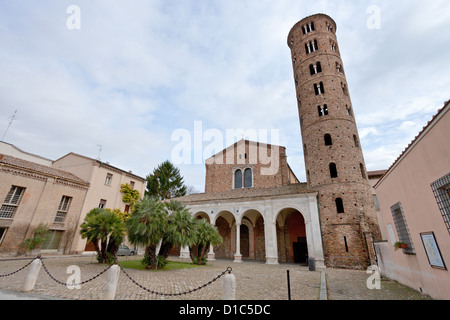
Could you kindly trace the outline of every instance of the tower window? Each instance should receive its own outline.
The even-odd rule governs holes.
[[[334,53],[335,52],[337,51],[337,47],[336,43],[331,41],[331,49]]]
[[[336,69],[338,73],[344,74],[343,68],[342,65],[337,62],[336,63]]]
[[[234,176],[234,187],[235,189],[239,189],[242,188],[242,171],[239,169],[235,171]]]
[[[317,64],[312,64],[309,66],[310,70],[310,74],[313,75],[317,74],[321,72],[322,72],[321,63],[319,62],[315,63]]]
[[[318,112],[320,117],[328,115],[328,109],[326,104],[323,106],[318,106]]]
[[[315,22],[310,22],[312,23],[307,24],[302,27],[302,31],[304,35],[311,32],[315,30],[314,23]]]
[[[359,148],[359,144],[358,139],[356,135],[353,135],[353,136],[355,147]]]
[[[307,43],[305,45],[306,54],[309,54],[318,50],[318,45],[317,40],[313,40],[315,41],[310,41]]]
[[[346,252],[349,252],[349,250],[346,236],[344,236],[344,240],[345,248]]]
[[[336,178],[338,177],[337,168],[335,163],[330,163],[329,167],[330,173],[330,177],[332,178]]]
[[[333,26],[327,22],[326,26],[327,24],[327,30],[330,32],[334,31],[333,30]]]
[[[343,202],[342,198],[336,198],[335,202],[336,204],[337,213],[345,213]]]
[[[351,108],[347,105],[346,104],[346,108],[349,116],[353,117],[353,114]]]
[[[343,92],[344,95],[348,95],[348,92],[346,84],[342,83],[341,84],[341,85]]]
[[[361,174],[363,179],[366,179],[366,174],[364,166],[361,162],[360,164],[360,168]]]
[[[325,145],[327,146],[331,146],[333,145],[332,140],[332,138],[330,134],[326,134],[324,137]]]
[[[316,95],[320,95],[325,93],[324,88],[323,82],[318,83],[320,84],[314,84],[314,88],[315,92]]]

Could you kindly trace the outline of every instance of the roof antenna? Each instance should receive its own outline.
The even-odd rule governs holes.
[[[98,160],[100,161],[101,159],[100,160],[100,156],[102,149],[102,145],[97,144],[98,148],[99,146],[99,151],[97,159]]]
[[[4,139],[13,121],[15,120],[17,111],[16,109],[14,113],[10,118],[11,119],[7,128],[1,140],[2,141],[4,141]]]

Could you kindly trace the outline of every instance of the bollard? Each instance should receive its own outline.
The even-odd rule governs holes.
[[[229,273],[225,275],[224,279],[223,292],[223,300],[235,300],[236,298],[236,280],[234,275],[229,272]]]
[[[27,292],[33,290],[40,270],[42,264],[40,258],[41,257],[38,257],[31,263],[29,271],[26,277],[25,283],[23,289],[23,291]]]
[[[315,264],[315,259],[311,257],[308,258],[308,263],[309,271],[316,271]]]
[[[120,268],[117,264],[113,264],[108,271],[106,288],[103,296],[103,300],[114,300],[115,297],[118,280],[119,278]]]

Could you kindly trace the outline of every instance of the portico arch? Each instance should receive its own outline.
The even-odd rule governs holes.
[[[307,231],[305,219],[301,212],[294,208],[284,208],[278,212],[276,219],[276,227],[277,239],[278,257],[280,262],[284,262],[307,263],[308,251]]]
[[[232,259],[234,255],[232,236],[232,228],[235,224],[236,220],[233,214],[229,211],[220,211],[217,215],[212,223],[216,226],[223,241],[219,246],[215,246],[214,248],[215,258],[223,258]]]
[[[265,241],[264,217],[257,209],[249,209],[244,212],[242,217],[240,226],[241,230],[240,239],[240,250],[243,258],[248,259],[264,261],[266,257]]]
[[[199,211],[194,214],[193,215],[194,218],[199,219],[204,219],[208,221],[210,224],[211,222],[209,215],[205,212],[203,211]]]

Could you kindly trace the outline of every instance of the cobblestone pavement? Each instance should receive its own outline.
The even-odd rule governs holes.
[[[209,262],[207,266],[195,268],[164,271],[153,271],[129,269],[125,269],[129,276],[144,287],[158,292],[169,293],[181,293],[201,286],[218,276],[230,266],[236,278],[236,300],[288,300],[287,269],[290,275],[291,300],[318,300],[320,295],[321,271],[309,271],[307,267],[291,264],[267,265],[261,262],[247,261],[240,263],[234,263],[229,260],[217,260]],[[383,279],[381,283],[381,290],[369,290],[366,285],[366,280],[370,275],[363,271],[332,269],[325,269],[327,284],[328,300],[423,300],[429,298],[416,291],[401,285],[396,282]],[[134,284],[121,270],[115,300],[221,300],[223,293],[223,277],[202,289],[186,295],[174,296],[164,296],[153,294]],[[33,293],[51,297],[80,300],[95,300],[102,299],[107,277],[107,271],[93,280],[81,285],[81,289],[69,289],[65,286],[56,282],[41,268]],[[95,261],[95,257],[87,256],[68,256],[66,257],[44,257],[45,266],[55,279],[65,283],[71,274],[67,272],[67,267],[75,265],[81,269],[81,280],[85,281],[105,270],[108,266],[99,264]],[[29,267],[6,278],[1,276],[13,272],[27,264],[31,260],[15,259],[0,259],[0,289],[10,292],[21,292]],[[120,257],[118,261],[130,259],[138,259],[142,257]],[[170,260],[182,260],[171,256]]]

